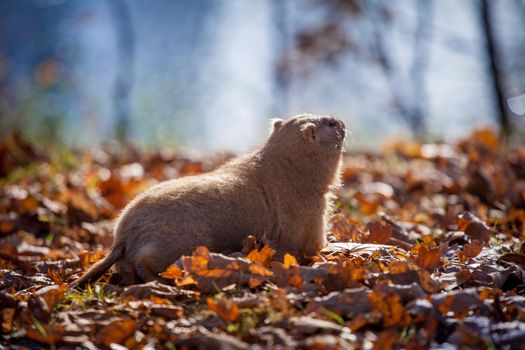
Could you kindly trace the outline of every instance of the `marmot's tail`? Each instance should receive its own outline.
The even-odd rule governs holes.
[[[110,253],[104,258],[91,267],[83,276],[69,285],[70,288],[77,287],[77,286],[82,287],[89,283],[94,282],[104,275],[105,272],[119,259],[123,256],[125,245],[121,244],[114,247]]]

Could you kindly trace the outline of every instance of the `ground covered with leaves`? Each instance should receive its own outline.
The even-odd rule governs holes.
[[[471,137],[454,145],[442,144],[392,143],[380,154],[350,154],[345,157],[343,184],[330,221],[329,245],[317,256],[306,262],[289,255],[277,260],[273,249],[247,237],[244,251],[225,256],[199,246],[191,256],[183,257],[162,274],[164,281],[124,287],[117,285],[118,276],[108,273],[95,285],[82,289],[72,289],[67,286],[104,255],[111,242],[112,225],[119,210],[138,192],[161,180],[208,171],[225,161],[226,157],[194,160],[176,154],[140,152],[133,148],[116,151],[110,147],[77,153],[43,152],[15,134],[0,143],[0,279],[1,331],[0,347],[20,348],[120,348],[116,344],[129,348],[324,349],[456,348],[523,349],[525,345],[525,245],[525,148],[502,146],[490,130],[478,130]]]

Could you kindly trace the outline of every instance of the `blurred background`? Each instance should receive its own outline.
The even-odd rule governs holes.
[[[391,139],[400,137],[451,141],[467,134],[475,127],[489,125],[516,140],[523,139],[525,118],[525,0],[398,0],[392,1],[366,0],[153,0],[1,0],[0,6],[0,133],[4,135],[18,130],[37,140],[75,146],[97,145],[112,140],[126,141],[146,147],[175,147],[208,151],[245,151],[260,143],[268,132],[269,118],[290,116],[304,111],[340,116],[353,133],[348,146],[355,149],[374,149]]]

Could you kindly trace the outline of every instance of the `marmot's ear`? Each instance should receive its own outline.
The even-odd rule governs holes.
[[[316,139],[316,125],[313,123],[307,123],[301,126],[301,131],[303,134],[303,135],[307,140],[312,141]]]
[[[280,128],[284,122],[285,121],[279,118],[273,118],[275,119],[271,119],[270,121],[274,131]]]

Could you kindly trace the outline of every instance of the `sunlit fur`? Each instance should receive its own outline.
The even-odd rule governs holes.
[[[300,115],[285,121],[273,119],[273,130],[264,144],[255,151],[235,159],[212,172],[200,175],[185,177],[163,182],[142,193],[129,203],[118,219],[112,252],[74,284],[81,285],[96,280],[115,263],[124,285],[156,279],[160,273],[181,256],[190,254],[196,246],[205,245],[212,251],[227,253],[240,250],[243,239],[250,234],[259,239],[266,237],[281,253],[290,252],[297,256],[312,255],[325,245],[325,216],[330,207],[333,191],[339,184],[341,156],[345,133],[345,125],[339,119],[310,115]]]

